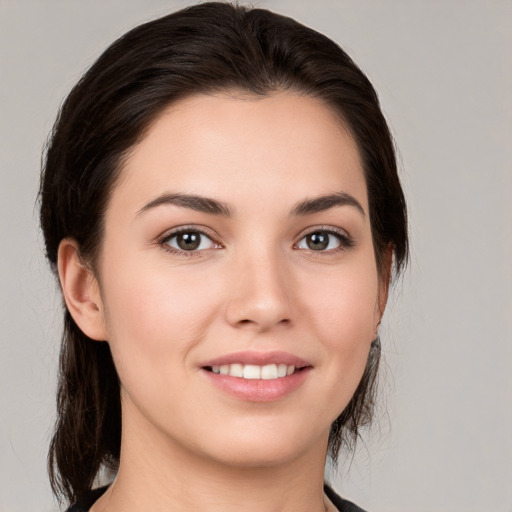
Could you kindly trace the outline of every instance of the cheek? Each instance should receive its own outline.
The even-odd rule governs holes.
[[[311,321],[324,333],[323,338],[334,344],[358,345],[363,340],[372,341],[375,330],[376,316],[378,305],[378,280],[376,271],[370,266],[362,268],[357,272],[350,268],[347,272],[338,272],[317,281],[313,289],[305,296],[312,316]]]
[[[125,268],[118,268],[106,276],[112,275],[116,278],[104,282],[107,330],[111,347],[116,365],[128,368],[131,361],[137,361],[138,368],[144,367],[144,362],[157,366],[178,357],[182,358],[201,340],[205,327],[210,321],[216,310],[216,300],[204,285],[209,281],[183,277],[177,272],[164,272],[156,266],[147,265],[139,268],[137,272],[130,272]],[[122,371],[118,368],[120,375]]]
[[[370,264],[356,272],[353,267],[348,272],[338,272],[327,278],[318,281],[308,296],[308,317],[304,320],[315,328],[314,336],[321,341],[321,349],[324,353],[324,360],[328,361],[325,370],[326,382],[331,383],[328,393],[329,401],[336,405],[333,410],[333,419],[345,408],[360,381],[366,365],[371,343],[375,336],[376,313],[378,292],[378,282],[377,273]]]

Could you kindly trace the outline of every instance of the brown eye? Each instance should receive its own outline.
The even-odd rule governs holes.
[[[328,231],[320,230],[308,234],[301,239],[297,245],[297,248],[320,252],[321,251],[329,251],[338,249],[343,245],[349,245],[347,238],[339,234]]]
[[[198,231],[183,231],[169,237],[165,242],[168,245],[172,248],[179,251],[186,251],[186,252],[203,250],[213,248],[215,244],[207,235]]]
[[[306,237],[306,243],[309,249],[314,250],[324,250],[328,247],[329,243],[329,234],[324,232],[317,232],[319,233],[314,233]]]
[[[200,246],[201,240],[201,234],[192,232],[190,233],[184,233],[177,235],[176,240],[178,245],[180,249],[185,250],[196,250]]]

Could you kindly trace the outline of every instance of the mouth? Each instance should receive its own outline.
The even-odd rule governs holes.
[[[202,363],[201,368],[214,374],[250,380],[272,380],[285,378],[312,367],[309,362],[299,357],[289,353],[280,351],[259,352],[252,350],[228,354]]]
[[[307,366],[298,367],[284,363],[262,365],[235,363],[229,364],[205,366],[204,369],[213,373],[223,375],[250,380],[271,380],[285,378],[297,372],[303,371]]]
[[[252,402],[270,402],[283,399],[296,391],[307,381],[313,367],[309,362],[294,355],[283,352],[266,352],[246,351],[223,356],[203,363],[200,367],[207,380],[220,390],[237,399]]]

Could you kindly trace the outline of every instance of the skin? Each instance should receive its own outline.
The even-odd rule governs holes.
[[[123,421],[121,460],[117,480],[91,510],[216,511],[282,511],[319,511],[328,508],[322,489],[329,426],[349,402],[360,379],[385,306],[387,285],[378,274],[371,235],[365,179],[355,141],[331,111],[318,100],[284,91],[264,98],[241,97],[234,94],[196,96],[181,101],[164,111],[128,156],[106,212],[103,247],[94,272],[80,260],[75,241],[64,239],[59,250],[59,273],[68,308],[83,331],[95,340],[109,342],[120,379]],[[306,360],[312,365],[301,387],[280,399],[262,403],[242,400],[222,392],[205,377],[202,362],[242,350],[288,352]],[[147,207],[164,194],[191,194],[220,201],[229,208],[231,215],[217,215],[166,202]],[[362,209],[347,203],[303,215],[290,214],[299,203],[322,196],[342,193],[352,197]],[[171,231],[182,226],[207,233],[198,251],[180,251]],[[325,250],[312,250],[306,235],[328,230],[339,233],[328,235],[329,245]]]

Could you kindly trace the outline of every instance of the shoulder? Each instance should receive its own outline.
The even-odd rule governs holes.
[[[100,497],[107,490],[108,486],[104,486],[90,491],[83,496],[80,500],[69,508],[66,512],[88,512],[92,506]]]
[[[335,505],[339,512],[365,512],[365,511],[353,503],[340,497],[325,483],[324,488],[325,493],[334,505]]]

